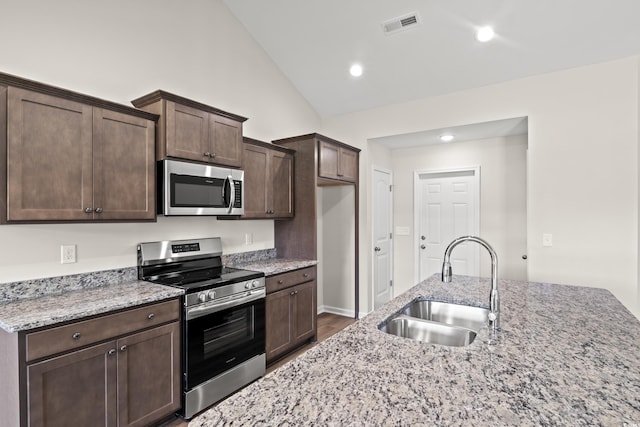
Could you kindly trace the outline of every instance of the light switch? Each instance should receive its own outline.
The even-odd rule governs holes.
[[[545,247],[549,247],[553,246],[553,241],[552,234],[548,233],[544,233],[542,237],[542,245]]]
[[[409,236],[410,234],[410,229],[409,227],[401,226],[397,226],[396,229],[396,233],[395,231],[396,236]]]

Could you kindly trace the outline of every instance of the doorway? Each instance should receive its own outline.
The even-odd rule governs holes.
[[[414,217],[416,269],[417,282],[423,281],[430,276],[441,271],[444,252],[448,244],[457,237],[468,235],[479,235],[480,223],[480,167],[475,167],[434,171],[416,171],[414,181]],[[479,246],[464,243],[458,246],[450,259],[455,274],[479,276]]]
[[[378,308],[393,298],[392,269],[392,178],[391,172],[374,166],[372,184],[373,200],[373,234],[372,239],[374,248],[372,255],[373,277],[373,309]]]

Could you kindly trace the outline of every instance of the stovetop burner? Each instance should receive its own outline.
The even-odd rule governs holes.
[[[138,278],[156,283],[182,288],[187,293],[198,292],[248,280],[264,277],[264,273],[236,268],[224,267],[221,260],[221,244],[219,238],[208,238],[203,239],[142,243],[138,245]]]

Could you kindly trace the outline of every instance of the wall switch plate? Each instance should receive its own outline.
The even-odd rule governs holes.
[[[545,247],[549,247],[553,246],[553,243],[552,234],[548,233],[544,233],[542,237],[542,245]]]
[[[410,228],[405,226],[397,226],[396,229],[396,233],[395,231],[396,236],[409,236],[410,234]]]
[[[72,263],[76,263],[76,245],[61,245],[61,263],[63,264]]]

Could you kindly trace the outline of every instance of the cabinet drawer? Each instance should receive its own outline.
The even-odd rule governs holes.
[[[316,267],[313,266],[269,277],[266,278],[266,292],[269,293],[274,292],[302,283],[316,279]]]
[[[26,334],[26,361],[30,361],[58,353],[78,348],[101,341],[167,322],[179,319],[180,308],[179,300],[176,299],[139,308],[131,309],[121,313],[109,314],[96,318]]]

